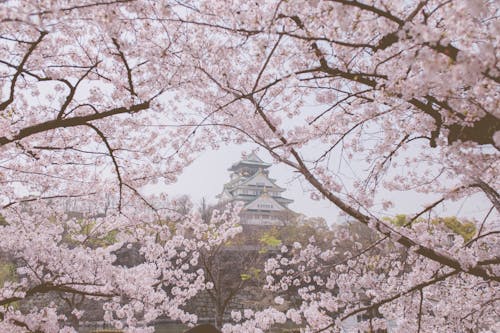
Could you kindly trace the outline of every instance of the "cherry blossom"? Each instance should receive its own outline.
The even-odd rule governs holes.
[[[147,186],[172,183],[200,151],[249,142],[268,152],[275,162],[283,163],[301,177],[311,198],[329,201],[350,218],[367,226],[380,237],[370,245],[359,243],[351,235],[338,232],[338,238],[354,243],[348,252],[335,240],[325,248],[320,239],[289,245],[267,262],[267,288],[276,294],[277,305],[261,311],[245,310],[226,331],[262,332],[291,320],[308,332],[339,331],[350,318],[357,317],[363,330],[392,326],[401,331],[494,331],[498,329],[499,235],[499,80],[498,51],[499,39],[498,4],[493,1],[345,1],[157,1],[131,0],[99,2],[86,1],[4,1],[0,6],[0,215],[0,253],[17,265],[16,277],[0,287],[0,329],[15,332],[34,330],[51,332],[75,330],[54,303],[22,312],[11,305],[54,292],[78,295],[102,302],[105,322],[132,331],[152,331],[148,324],[161,315],[192,324],[197,316],[183,310],[184,303],[209,286],[196,267],[200,249],[215,246],[239,233],[237,205],[214,215],[211,224],[203,223],[195,212],[180,213],[167,195],[151,196]],[[468,197],[480,198],[490,206],[473,216],[477,234],[466,243],[457,236],[451,243],[446,232],[418,221],[453,202],[462,201],[468,207]],[[383,219],[403,206],[396,193],[424,194],[404,227],[396,227]],[[142,262],[131,267],[117,264],[119,249],[138,246]],[[81,216],[72,216],[70,202],[78,202]],[[76,307],[68,316],[86,316]]]

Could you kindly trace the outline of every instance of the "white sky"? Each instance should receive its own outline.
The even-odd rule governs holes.
[[[234,163],[241,160],[243,151],[250,152],[252,147],[246,145],[240,146],[232,145],[220,149],[216,151],[205,151],[188,167],[184,171],[175,184],[167,186],[165,190],[170,195],[179,195],[186,194],[190,196],[195,204],[199,204],[204,196],[209,203],[217,203],[216,195],[221,192],[224,184],[230,180],[230,171],[227,169]],[[309,194],[304,192],[300,182],[287,166],[281,165],[273,165],[270,169],[270,178],[276,179],[278,185],[287,189],[282,195],[295,201],[289,207],[293,210],[311,217],[323,217],[330,223],[335,221],[339,210],[327,201],[314,201],[309,198]],[[259,150],[258,154],[260,158],[267,162],[272,162],[272,158],[265,152]]]
[[[176,183],[168,186],[164,189],[171,197],[185,194],[190,196],[194,204],[199,204],[204,196],[210,205],[218,200],[214,197],[221,192],[224,184],[230,180],[230,173],[227,169],[234,163],[241,159],[243,152],[250,152],[253,147],[249,145],[230,145],[215,151],[208,150],[204,152],[188,167],[184,171]],[[278,185],[288,190],[282,195],[295,201],[289,206],[292,210],[310,217],[323,217],[330,224],[346,220],[339,214],[340,210],[326,200],[315,201],[311,199],[309,193],[304,191],[307,187],[303,180],[299,180],[297,176],[287,165],[273,165],[270,169],[270,177],[276,179]],[[491,205],[483,196],[477,195],[468,199],[442,205],[439,209],[434,212],[442,216],[453,216],[453,215],[481,220],[486,214]],[[386,213],[381,213],[381,216],[392,214],[417,212],[434,198],[421,194],[409,192],[390,193],[391,199],[397,201],[398,211],[390,211]],[[256,153],[266,162],[272,162],[270,155],[266,152],[261,150]],[[494,213],[488,220],[495,218]]]

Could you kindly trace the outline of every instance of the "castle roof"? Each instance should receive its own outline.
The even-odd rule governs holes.
[[[260,170],[259,169],[256,173],[249,177],[244,177],[240,176],[240,177],[234,179],[225,185],[225,188],[232,190],[233,188],[240,187],[250,188],[255,187],[263,187],[277,191],[282,192],[287,190],[275,184],[276,183]]]
[[[262,193],[261,195],[251,202],[244,207],[245,210],[256,210],[277,211],[282,211],[287,210],[287,209],[266,193]]]
[[[253,152],[241,160],[231,166],[228,170],[231,171],[236,171],[241,168],[246,166],[253,167],[258,167],[264,169],[268,168],[272,165],[270,163],[266,163],[258,157],[256,153],[254,152]]]

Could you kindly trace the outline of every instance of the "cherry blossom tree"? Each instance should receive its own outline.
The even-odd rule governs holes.
[[[159,205],[147,194],[148,184],[172,182],[200,150],[232,142],[253,142],[302,176],[310,185],[311,197],[330,201],[347,215],[379,233],[380,240],[351,254],[347,262],[335,262],[336,242],[327,250],[312,244],[299,244],[268,263],[269,289],[296,287],[301,306],[285,310],[279,306],[260,312],[243,314],[245,331],[261,331],[289,319],[312,331],[339,331],[343,320],[368,311],[385,316],[366,325],[383,326],[388,320],[407,331],[495,331],[498,320],[499,245],[498,153],[500,146],[498,45],[499,41],[498,4],[493,1],[470,0],[386,1],[333,0],[299,1],[148,1],[144,0],[62,1],[5,1],[0,4],[0,198],[4,222],[0,228],[0,250],[19,261],[19,281],[4,284],[0,292],[2,330],[55,332],[62,329],[60,315],[52,305],[23,314],[8,304],[52,290],[106,299],[106,319],[117,326],[138,327],[162,315],[191,322],[196,318],[182,311],[182,304],[204,287],[203,276],[190,271],[183,260],[195,260],[197,249],[222,241],[183,237],[204,233],[195,214],[180,220],[177,230],[161,229],[157,222],[169,217],[168,199]],[[469,241],[449,244],[441,233],[415,221],[443,204],[473,196],[482,197],[492,208],[475,218],[477,234]],[[118,230],[117,242],[109,246],[89,247],[72,219],[65,215],[64,201],[70,197],[89,202],[94,211],[111,196],[117,200],[95,224],[97,237]],[[389,193],[411,191],[429,194],[405,226],[395,227],[382,220],[391,206],[397,209],[401,204]],[[129,268],[114,265],[114,251],[128,242],[142,241],[145,263]],[[225,238],[237,232],[235,210],[218,220]],[[371,251],[391,246],[402,249],[375,262]],[[70,247],[61,241],[65,230],[73,230],[79,246]]]
[[[193,47],[185,63],[194,62],[206,87],[201,90],[194,83],[188,96],[205,104],[206,118],[200,125],[218,126],[228,130],[223,140],[251,141],[268,151],[277,161],[288,165],[308,181],[314,198],[329,200],[350,217],[365,224],[382,235],[382,240],[352,256],[360,279],[373,290],[362,288],[353,280],[354,271],[332,276],[329,285],[339,293],[315,293],[317,286],[300,290],[305,306],[289,317],[308,318],[307,327],[313,331],[339,330],[341,320],[373,309],[405,319],[398,323],[398,330],[425,331],[468,329],[475,330],[490,329],[497,320],[499,270],[498,243],[499,226],[498,161],[500,126],[498,110],[498,4],[486,1],[392,1],[333,1],[302,2],[284,1],[222,4],[201,2],[193,5],[193,9],[179,14],[180,18],[189,28]],[[431,214],[438,206],[475,195],[490,203],[491,209],[476,217],[477,233],[471,242],[446,248],[444,238],[420,225],[414,228],[396,228],[384,222],[382,217],[391,206],[398,207],[399,203],[388,192],[414,191],[428,194],[428,200],[420,203],[421,209],[410,218],[406,227],[425,214]],[[366,275],[371,258],[364,252],[391,241],[409,251],[410,276],[399,272],[391,278],[379,274],[370,282]],[[257,326],[264,329],[274,322],[286,320],[283,312],[273,309],[250,318],[246,328]],[[287,286],[294,280],[288,273],[302,275],[289,269],[286,261],[269,269],[284,274],[282,285]],[[317,257],[330,255],[313,248],[295,260],[315,263]],[[450,312],[446,324],[435,320],[442,311]],[[485,311],[469,309],[470,299],[483,299],[476,307]],[[344,289],[332,283],[338,280],[349,281]],[[407,295],[411,296],[417,306],[404,303]],[[438,304],[435,309],[424,311],[426,304]],[[350,305],[341,309],[340,299]],[[318,298],[330,304],[318,304]],[[455,318],[459,312],[466,318]]]
[[[276,305],[260,312],[242,314],[234,313],[235,324],[225,326],[226,332],[251,331],[265,331],[273,326],[289,320],[304,328],[306,332],[331,332],[348,331],[378,332],[407,330],[425,332],[441,331],[452,332],[494,332],[498,327],[498,289],[495,282],[462,276],[457,270],[450,270],[417,254],[413,248],[409,253],[400,245],[382,238],[366,247],[359,243],[349,251],[345,251],[344,243],[350,236],[341,231],[329,250],[316,245],[314,241],[306,245],[295,243],[292,248],[284,249],[282,255],[268,261],[266,268],[268,274],[268,288],[279,295],[275,300]],[[463,252],[464,243],[459,241],[451,244],[447,241],[447,234],[435,230],[433,242],[440,242],[442,250],[453,253]],[[428,233],[423,224],[417,224],[415,233]],[[478,254],[467,248],[471,257]],[[492,249],[483,243],[484,248]]]
[[[123,216],[124,212],[98,219],[95,227],[91,232],[94,238],[104,237],[110,230],[117,233],[117,241],[109,246],[89,247],[90,237],[79,234],[80,225],[72,219],[68,220],[45,207],[47,215],[41,214],[34,216],[29,212],[18,211],[18,216],[7,217],[8,225],[3,229],[1,251],[9,254],[16,264],[18,278],[3,284],[0,302],[2,306],[2,320],[0,327],[3,331],[22,332],[27,331],[56,332],[60,330],[71,332],[75,325],[71,327],[54,303],[47,304],[44,308],[23,313],[12,306],[14,302],[24,302],[41,295],[54,294],[84,296],[104,308],[104,321],[118,328],[127,327],[132,331],[149,331],[146,326],[161,315],[187,323],[196,323],[196,314],[187,313],[183,309],[189,299],[207,288],[202,270],[196,268],[200,250],[210,250],[241,231],[237,224],[239,208],[215,214],[209,224],[203,223],[198,215],[190,215],[177,220],[173,232],[166,224],[160,224],[152,217],[150,222],[133,223]],[[133,267],[116,265],[116,251],[132,244],[139,244],[139,250],[144,259]],[[65,230],[73,231],[71,245],[63,241]],[[72,314],[78,318],[84,314],[85,308],[74,308]]]
[[[84,296],[104,308],[104,321],[118,328],[126,327],[130,331],[152,331],[147,325],[161,315],[188,323],[196,323],[196,316],[182,310],[187,301],[206,287],[203,271],[194,270],[199,250],[216,246],[238,232],[238,206],[214,215],[211,224],[201,223],[201,218],[192,212],[179,217],[175,205],[164,196],[154,199],[143,187],[159,182],[172,182],[183,167],[191,161],[191,153],[201,149],[194,139],[184,143],[184,137],[192,128],[158,129],[159,119],[188,119],[174,107],[174,91],[188,76],[178,74],[180,63],[175,55],[184,36],[177,26],[167,27],[161,22],[149,30],[149,22],[141,20],[145,3],[129,1],[100,2],[28,2],[6,1],[0,5],[1,42],[0,59],[0,180],[2,184],[0,195],[2,222],[0,234],[0,250],[17,266],[16,279],[3,283],[0,293],[0,330],[7,332],[69,332],[75,329],[53,303],[22,311],[16,305],[44,295]],[[116,250],[137,243],[144,261],[132,268],[116,264]],[[88,207],[86,232],[82,233],[81,218],[75,218],[66,210],[68,200],[77,200]],[[115,242],[96,244],[111,233]],[[84,315],[83,309],[75,308],[72,314],[77,319]],[[174,230],[159,221],[176,220]],[[153,4],[147,4],[149,16],[157,10]],[[107,214],[98,216],[104,208]]]

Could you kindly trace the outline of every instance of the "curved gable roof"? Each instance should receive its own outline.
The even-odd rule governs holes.
[[[257,198],[253,201],[248,204],[243,208],[246,210],[258,210],[279,211],[283,211],[287,209],[284,207],[270,196],[266,194],[263,194]]]
[[[260,187],[264,186],[281,191],[282,191],[286,190],[277,185],[266,175],[260,171],[258,171],[252,176],[247,179],[240,184],[238,185],[241,186],[260,186]]]

